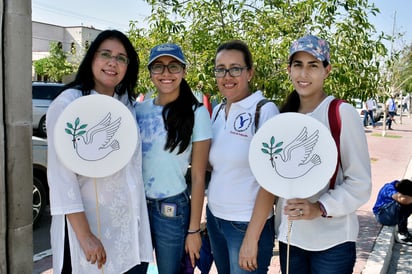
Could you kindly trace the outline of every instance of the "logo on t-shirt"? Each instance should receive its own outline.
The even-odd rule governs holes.
[[[233,127],[236,132],[243,132],[247,130],[250,126],[252,123],[252,115],[249,113],[240,113],[235,119]]]

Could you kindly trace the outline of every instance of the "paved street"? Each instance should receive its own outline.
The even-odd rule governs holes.
[[[394,243],[392,251],[392,254],[388,269],[387,274],[410,274],[412,271],[412,246],[405,245],[397,243]],[[412,217],[409,218],[408,227],[409,231],[412,232]]]
[[[396,116],[397,123],[393,125],[394,130],[390,131],[386,131],[386,136],[382,138],[382,132],[381,123],[375,128],[365,128],[365,133],[367,136],[368,144],[372,166],[372,177],[373,185],[372,194],[370,200],[357,211],[360,221],[360,233],[358,241],[357,260],[353,273],[367,273],[368,260],[369,256],[374,248],[376,240],[380,232],[382,227],[376,222],[372,213],[372,209],[378,192],[382,185],[395,179],[402,179],[406,174],[412,154],[412,119],[406,116],[402,116],[402,125],[400,122],[400,116]],[[388,274],[401,273],[411,273],[412,265],[412,247],[396,244],[393,247],[392,260],[389,265]],[[35,263],[35,268],[33,274],[50,274],[51,260],[50,255]],[[274,255],[268,274],[280,273],[279,269],[278,258]],[[211,274],[217,273],[216,269],[212,268]],[[407,178],[412,178],[409,174]],[[150,273],[156,273],[154,270]],[[198,274],[201,271],[194,272]]]

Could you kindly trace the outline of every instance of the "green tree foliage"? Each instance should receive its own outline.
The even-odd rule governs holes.
[[[375,34],[375,28],[368,20],[369,15],[376,15],[380,11],[366,0],[290,0],[286,1],[274,0],[259,1],[247,0],[197,0],[193,1],[181,0],[147,0],[153,9],[149,19],[149,30],[137,28],[138,22],[131,22],[129,34],[140,55],[143,69],[138,90],[143,93],[150,88],[149,76],[146,67],[149,51],[152,46],[165,42],[174,42],[182,46],[189,63],[187,78],[190,85],[195,88],[201,81],[203,85],[203,92],[213,95],[218,95],[213,72],[215,51],[219,44],[232,39],[242,39],[250,46],[254,59],[256,73],[252,83],[256,89],[261,89],[268,98],[282,100],[292,89],[287,73],[288,50],[292,41],[306,34],[317,35],[330,41],[333,72],[327,81],[325,90],[329,93],[346,99],[357,98],[364,99],[375,94],[379,86],[387,85],[386,81],[381,78],[380,71],[383,65],[380,57],[388,53],[382,42],[384,34]]]
[[[67,54],[63,50],[61,44],[56,42],[51,42],[50,47],[50,56],[34,61],[33,65],[37,74],[41,76],[46,77],[51,81],[60,82],[62,81],[63,76],[71,74],[74,70],[74,66],[67,61]]]
[[[400,56],[400,62],[393,68],[400,74],[397,86],[399,90],[404,91],[407,93],[411,93],[412,91],[412,45],[409,45],[402,50]]]

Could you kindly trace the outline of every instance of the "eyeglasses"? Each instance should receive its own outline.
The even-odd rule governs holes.
[[[184,67],[184,65],[180,63],[174,62],[172,62],[167,65],[161,64],[163,63],[158,63],[152,64],[149,68],[150,72],[153,74],[163,74],[165,70],[166,66],[167,68],[169,73],[174,74],[180,73]]]
[[[242,67],[232,67],[228,69],[222,68],[215,68],[214,71],[215,77],[220,78],[221,78],[225,77],[227,72],[228,72],[230,76],[235,77],[239,77],[244,69],[249,68],[246,66]]]
[[[114,58],[118,64],[127,65],[129,62],[129,60],[127,56],[121,54],[116,56],[112,56],[110,52],[111,51],[103,50],[99,50],[101,51],[97,51],[98,55],[100,58],[109,61],[107,60],[111,60]]]

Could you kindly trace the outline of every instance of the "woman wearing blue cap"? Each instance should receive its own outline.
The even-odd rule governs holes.
[[[153,243],[155,251],[158,270],[162,274],[174,274],[181,273],[181,266],[185,253],[189,255],[192,266],[198,258],[201,245],[200,224],[204,198],[205,184],[205,176],[211,139],[212,135],[210,117],[207,109],[197,101],[184,77],[186,73],[186,60],[180,47],[175,44],[161,44],[151,49],[148,65],[151,79],[157,90],[157,97],[153,99],[144,101],[136,106],[137,119],[141,130],[143,162],[143,175]],[[192,192],[188,193],[185,176],[189,163],[191,164]]]
[[[336,180],[331,179],[330,184],[313,196],[306,199],[278,199],[276,211],[276,217],[281,268],[284,274],[288,268],[290,273],[352,274],[356,259],[356,248],[355,243],[358,235],[359,227],[358,219],[355,211],[369,199],[371,191],[371,170],[367,142],[358,114],[351,104],[341,103],[336,110],[341,121],[340,132],[340,144],[337,149],[340,153],[340,161],[337,170]],[[296,112],[308,115],[318,120],[330,128],[331,119],[328,118],[329,109],[334,97],[327,95],[323,88],[324,82],[331,72],[330,56],[328,43],[324,40],[312,35],[301,37],[290,46],[288,72],[295,90],[288,97],[280,112]],[[288,221],[293,221],[292,227],[288,228]],[[290,243],[290,250],[286,247]],[[290,236],[288,240],[288,231]]]

